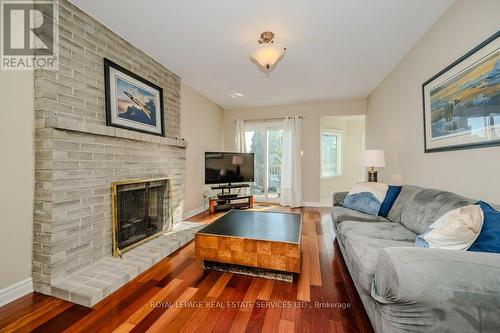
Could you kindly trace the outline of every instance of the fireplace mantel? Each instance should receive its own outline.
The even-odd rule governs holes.
[[[113,127],[90,123],[85,123],[78,120],[71,119],[63,114],[54,113],[54,115],[50,117],[46,117],[44,120],[45,127],[52,128],[59,130],[65,130],[90,134],[140,141],[165,145],[178,147],[182,148],[186,148],[186,141],[181,138],[176,138],[162,137]]]

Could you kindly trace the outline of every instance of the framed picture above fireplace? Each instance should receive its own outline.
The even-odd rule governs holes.
[[[107,59],[104,59],[105,89],[107,125],[151,134],[155,135],[164,136],[163,89],[154,84]]]

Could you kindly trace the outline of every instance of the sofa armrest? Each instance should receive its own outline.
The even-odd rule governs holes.
[[[405,312],[403,325],[415,325],[421,327],[427,327],[426,331],[475,332],[488,332],[493,328],[500,328],[500,254],[408,247],[394,247],[381,250],[376,267],[371,294],[372,298],[382,306],[399,309],[397,313]],[[414,330],[414,326],[408,327],[404,328]],[[389,319],[398,322],[397,318]]]
[[[343,191],[339,192],[334,192],[332,197],[333,197],[332,203],[333,201],[333,206],[342,206],[345,198],[347,196],[348,192],[346,191]]]

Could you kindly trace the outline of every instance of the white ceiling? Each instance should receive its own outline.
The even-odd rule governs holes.
[[[383,79],[427,30],[447,9],[454,0],[212,0],[208,1],[182,0],[173,1],[143,0],[72,0],[72,2],[179,75],[184,82],[224,108],[244,107],[283,104],[304,101],[366,97]],[[261,32],[269,29],[277,34],[276,41],[289,49],[278,64],[275,70],[266,76],[251,62],[249,57]],[[243,97],[231,97],[231,93],[242,93]]]

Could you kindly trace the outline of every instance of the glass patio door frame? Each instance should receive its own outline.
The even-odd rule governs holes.
[[[269,131],[274,130],[283,130],[283,121],[267,121],[259,122],[255,122],[251,122],[245,123],[245,131],[265,131],[264,140],[264,145],[265,149],[264,156],[264,168],[265,172],[264,177],[264,193],[262,194],[254,195],[256,201],[274,203],[279,203],[280,195],[275,198],[269,198]]]

